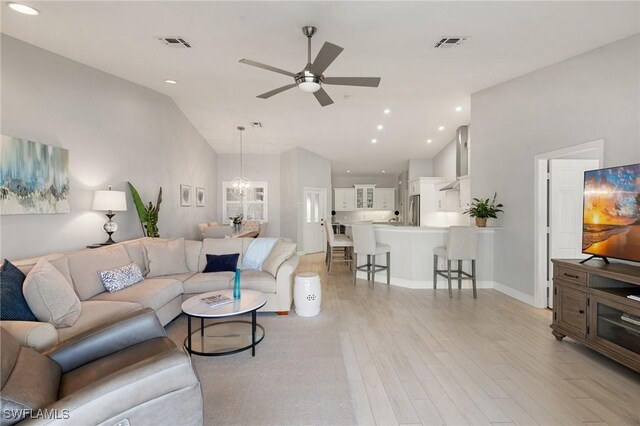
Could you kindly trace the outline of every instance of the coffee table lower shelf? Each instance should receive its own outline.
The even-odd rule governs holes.
[[[187,315],[188,327],[188,334],[184,341],[184,347],[191,354],[203,356],[221,356],[233,354],[252,349],[252,355],[255,356],[255,346],[264,339],[265,333],[264,327],[254,321],[235,320],[218,322],[204,326],[204,318],[200,318],[200,328],[192,332],[191,321],[192,317]]]

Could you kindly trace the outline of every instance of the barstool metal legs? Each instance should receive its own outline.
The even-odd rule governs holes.
[[[452,282],[451,275],[451,260],[447,260],[447,268],[448,274],[447,272],[448,285],[449,297],[452,298],[452,289],[451,280]]]
[[[476,269],[475,260],[472,260],[472,279],[473,291],[473,295],[474,299],[477,298],[476,283]]]
[[[387,285],[390,285],[390,252],[387,252],[387,256],[386,254],[387,260]]]
[[[434,255],[433,270],[433,288],[436,289],[437,287],[437,279],[438,273],[437,275],[438,261],[438,256],[436,255]]]
[[[458,260],[457,265],[458,263],[458,289],[461,289],[462,279],[462,260]]]

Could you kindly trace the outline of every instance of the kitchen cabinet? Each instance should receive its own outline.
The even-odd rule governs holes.
[[[375,188],[374,193],[374,210],[384,210],[395,211],[395,188]]]
[[[334,211],[351,211],[355,210],[355,188],[334,188]]]
[[[440,189],[451,184],[449,183],[445,183],[437,185],[436,204],[436,210],[440,211],[449,212],[455,212],[459,210],[460,198],[460,193],[458,189],[453,189],[442,191]]]
[[[357,210],[374,209],[374,199],[375,185],[355,185],[355,209]]]
[[[470,177],[465,177],[463,178],[459,178],[459,207],[460,211],[466,210],[471,202],[470,183]]]
[[[409,196],[416,195],[420,195],[420,179],[419,179],[408,182],[408,190]]]

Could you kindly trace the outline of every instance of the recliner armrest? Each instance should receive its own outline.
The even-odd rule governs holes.
[[[73,337],[55,346],[44,354],[60,365],[63,373],[67,372],[94,360],[98,359],[152,338],[167,336],[153,309],[145,308],[89,330]]]

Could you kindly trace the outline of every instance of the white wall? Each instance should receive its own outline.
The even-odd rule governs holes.
[[[416,179],[420,177],[425,177],[438,176],[433,174],[434,172],[434,164],[432,159],[410,159],[408,162],[409,181]]]
[[[106,219],[103,213],[91,211],[93,191],[112,185],[114,190],[127,190],[128,211],[116,213],[115,219],[119,227],[113,238],[119,241],[142,236],[142,230],[126,182],[131,180],[145,201],[156,200],[158,188],[163,186],[163,199],[159,219],[160,236],[196,238],[197,234],[196,224],[216,216],[216,154],[169,97],[9,37],[2,34],[1,43],[2,54],[1,75],[2,133],[69,149],[70,195],[71,213],[54,215],[6,215],[0,217],[1,237],[1,256],[12,259],[38,255],[50,252],[75,249],[106,240],[102,225]],[[207,207],[179,207],[179,187],[182,183],[206,188]]]
[[[327,201],[324,217],[330,216],[331,206],[331,162],[327,159],[302,148],[295,148],[281,154],[281,232],[282,236],[290,238],[298,243],[298,250],[302,250],[303,244],[303,223],[304,211],[303,196],[305,187],[326,189]]]
[[[266,235],[269,236],[280,236],[280,208],[281,204],[280,193],[281,190],[280,185],[280,154],[243,154],[243,174],[253,182],[267,182],[268,225]],[[222,191],[222,185],[224,181],[229,182],[240,175],[240,158],[239,154],[217,154],[217,166],[218,198],[216,201],[218,208],[217,219],[220,224],[225,219],[223,210],[222,200],[224,195]]]
[[[448,181],[452,181],[456,180],[456,167],[457,163],[456,158],[456,140],[455,138],[447,144],[433,159],[433,176],[444,177]]]
[[[471,192],[473,197],[489,197],[497,190],[499,201],[505,205],[505,213],[498,223],[504,228],[496,233],[495,280],[526,295],[533,295],[534,283],[534,213],[533,209],[534,169],[534,155],[598,139],[605,139],[605,167],[640,162],[640,35],[636,35],[520,77],[472,95],[471,100],[471,121],[473,128],[471,163]]]
[[[380,188],[395,188],[399,185],[396,176],[391,175],[389,176],[332,176],[332,186],[335,188],[350,188],[357,184],[373,184]]]

